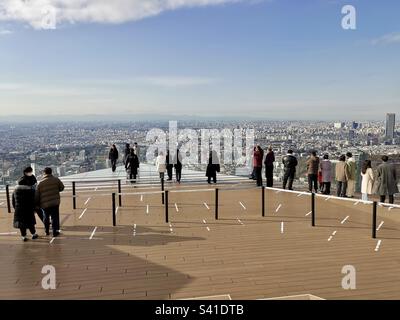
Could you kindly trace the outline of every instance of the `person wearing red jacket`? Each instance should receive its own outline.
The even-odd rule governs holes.
[[[255,170],[257,182],[257,186],[262,186],[262,170],[263,154],[264,156],[262,148],[258,145],[257,145],[254,152],[253,163]]]

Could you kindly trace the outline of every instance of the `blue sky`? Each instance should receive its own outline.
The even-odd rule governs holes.
[[[168,6],[159,8],[151,7],[151,13],[141,4],[136,7],[126,7],[126,0],[115,1],[115,10],[104,13],[94,0],[92,9],[88,15],[73,11],[60,12],[61,19],[54,30],[41,30],[30,8],[17,13],[12,6],[20,0],[0,0],[0,115],[79,114],[130,114],[139,113],[232,116],[253,116],[265,119],[384,119],[385,113],[400,111],[400,2],[395,0],[346,1],[314,0],[231,1],[227,0],[184,0],[176,3],[188,2],[191,6],[175,6],[175,0],[166,0]],[[346,4],[354,5],[357,11],[357,30],[344,30],[341,26],[341,8]],[[39,4],[57,2],[50,0],[30,0]]]

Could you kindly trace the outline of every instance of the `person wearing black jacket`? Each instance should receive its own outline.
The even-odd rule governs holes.
[[[216,173],[219,172],[220,172],[220,166],[218,156],[216,152],[217,151],[210,151],[209,155],[209,159],[206,171],[206,176],[208,177],[208,181],[209,185],[211,182],[211,178],[212,178],[214,183],[216,183],[217,179],[216,178]]]
[[[182,164],[182,160],[181,155],[179,151],[179,149],[177,149],[174,161],[174,166],[175,170],[176,180],[179,184],[181,180]]]
[[[125,148],[124,153],[123,164],[126,165],[126,161],[128,157],[130,154],[130,150],[131,150],[129,142],[128,144],[127,142]]]
[[[111,162],[112,172],[115,172],[116,170],[116,165],[118,158],[118,151],[115,144],[113,144],[110,150],[109,155],[109,159]]]
[[[172,162],[171,164],[170,158],[170,154],[169,150],[167,150],[166,155],[166,166],[168,178],[167,181],[171,181],[172,179],[173,172],[173,168],[174,166]]]
[[[27,228],[31,232],[33,240],[38,238],[35,227],[36,223],[35,214],[34,216],[35,208],[35,190],[34,186],[30,185],[29,179],[23,178],[19,180],[19,181],[12,195],[12,204],[15,210],[13,223],[14,227],[19,229],[24,242],[28,240],[26,236],[27,234]]]
[[[274,167],[275,157],[274,153],[271,147],[269,147],[264,161],[265,167],[265,172],[267,184],[267,187],[273,187],[273,171]]]
[[[287,182],[289,181],[288,189],[293,191],[293,183],[295,176],[296,171],[296,167],[298,164],[297,158],[293,155],[293,150],[288,150],[288,151],[287,155],[283,157],[282,162],[284,166],[283,189],[286,189]]]
[[[131,183],[135,183],[139,166],[139,161],[138,157],[135,153],[133,149],[131,149],[129,154],[126,160],[125,167]]]

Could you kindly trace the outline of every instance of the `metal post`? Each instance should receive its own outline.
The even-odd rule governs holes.
[[[372,238],[376,239],[376,230],[377,214],[377,203],[375,200],[373,203],[373,213],[372,230]]]
[[[219,199],[219,190],[217,187],[215,190],[215,219],[218,220],[218,215]]]
[[[165,191],[165,215],[166,223],[170,222],[169,221],[168,210],[168,191],[169,190]]]
[[[121,183],[121,179],[118,180],[118,185],[119,201],[119,206],[122,206],[122,196]]]
[[[265,187],[263,186],[261,187],[262,199],[262,217],[265,217]]]
[[[315,226],[315,193],[313,192],[311,196],[311,212],[312,222],[312,226]]]
[[[164,178],[161,178],[161,184],[162,198],[162,204],[164,204]]]
[[[6,193],[7,203],[8,213],[11,213],[11,209],[10,196],[9,189],[9,185],[6,185]]]
[[[73,181],[72,184],[72,190],[73,204],[73,208],[75,211],[76,207],[76,194],[75,181]]]
[[[115,198],[116,194],[114,193],[112,193],[112,212],[113,226],[116,226],[116,200]]]

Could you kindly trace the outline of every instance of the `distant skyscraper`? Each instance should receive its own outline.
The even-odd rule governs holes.
[[[352,124],[352,129],[356,130],[358,128],[359,124],[358,123],[353,121]]]
[[[395,114],[393,113],[387,113],[386,118],[386,126],[385,137],[389,139],[393,139],[394,138],[395,126]]]
[[[345,125],[345,123],[341,122],[337,122],[339,123],[334,123],[334,128],[340,129],[344,127]]]

